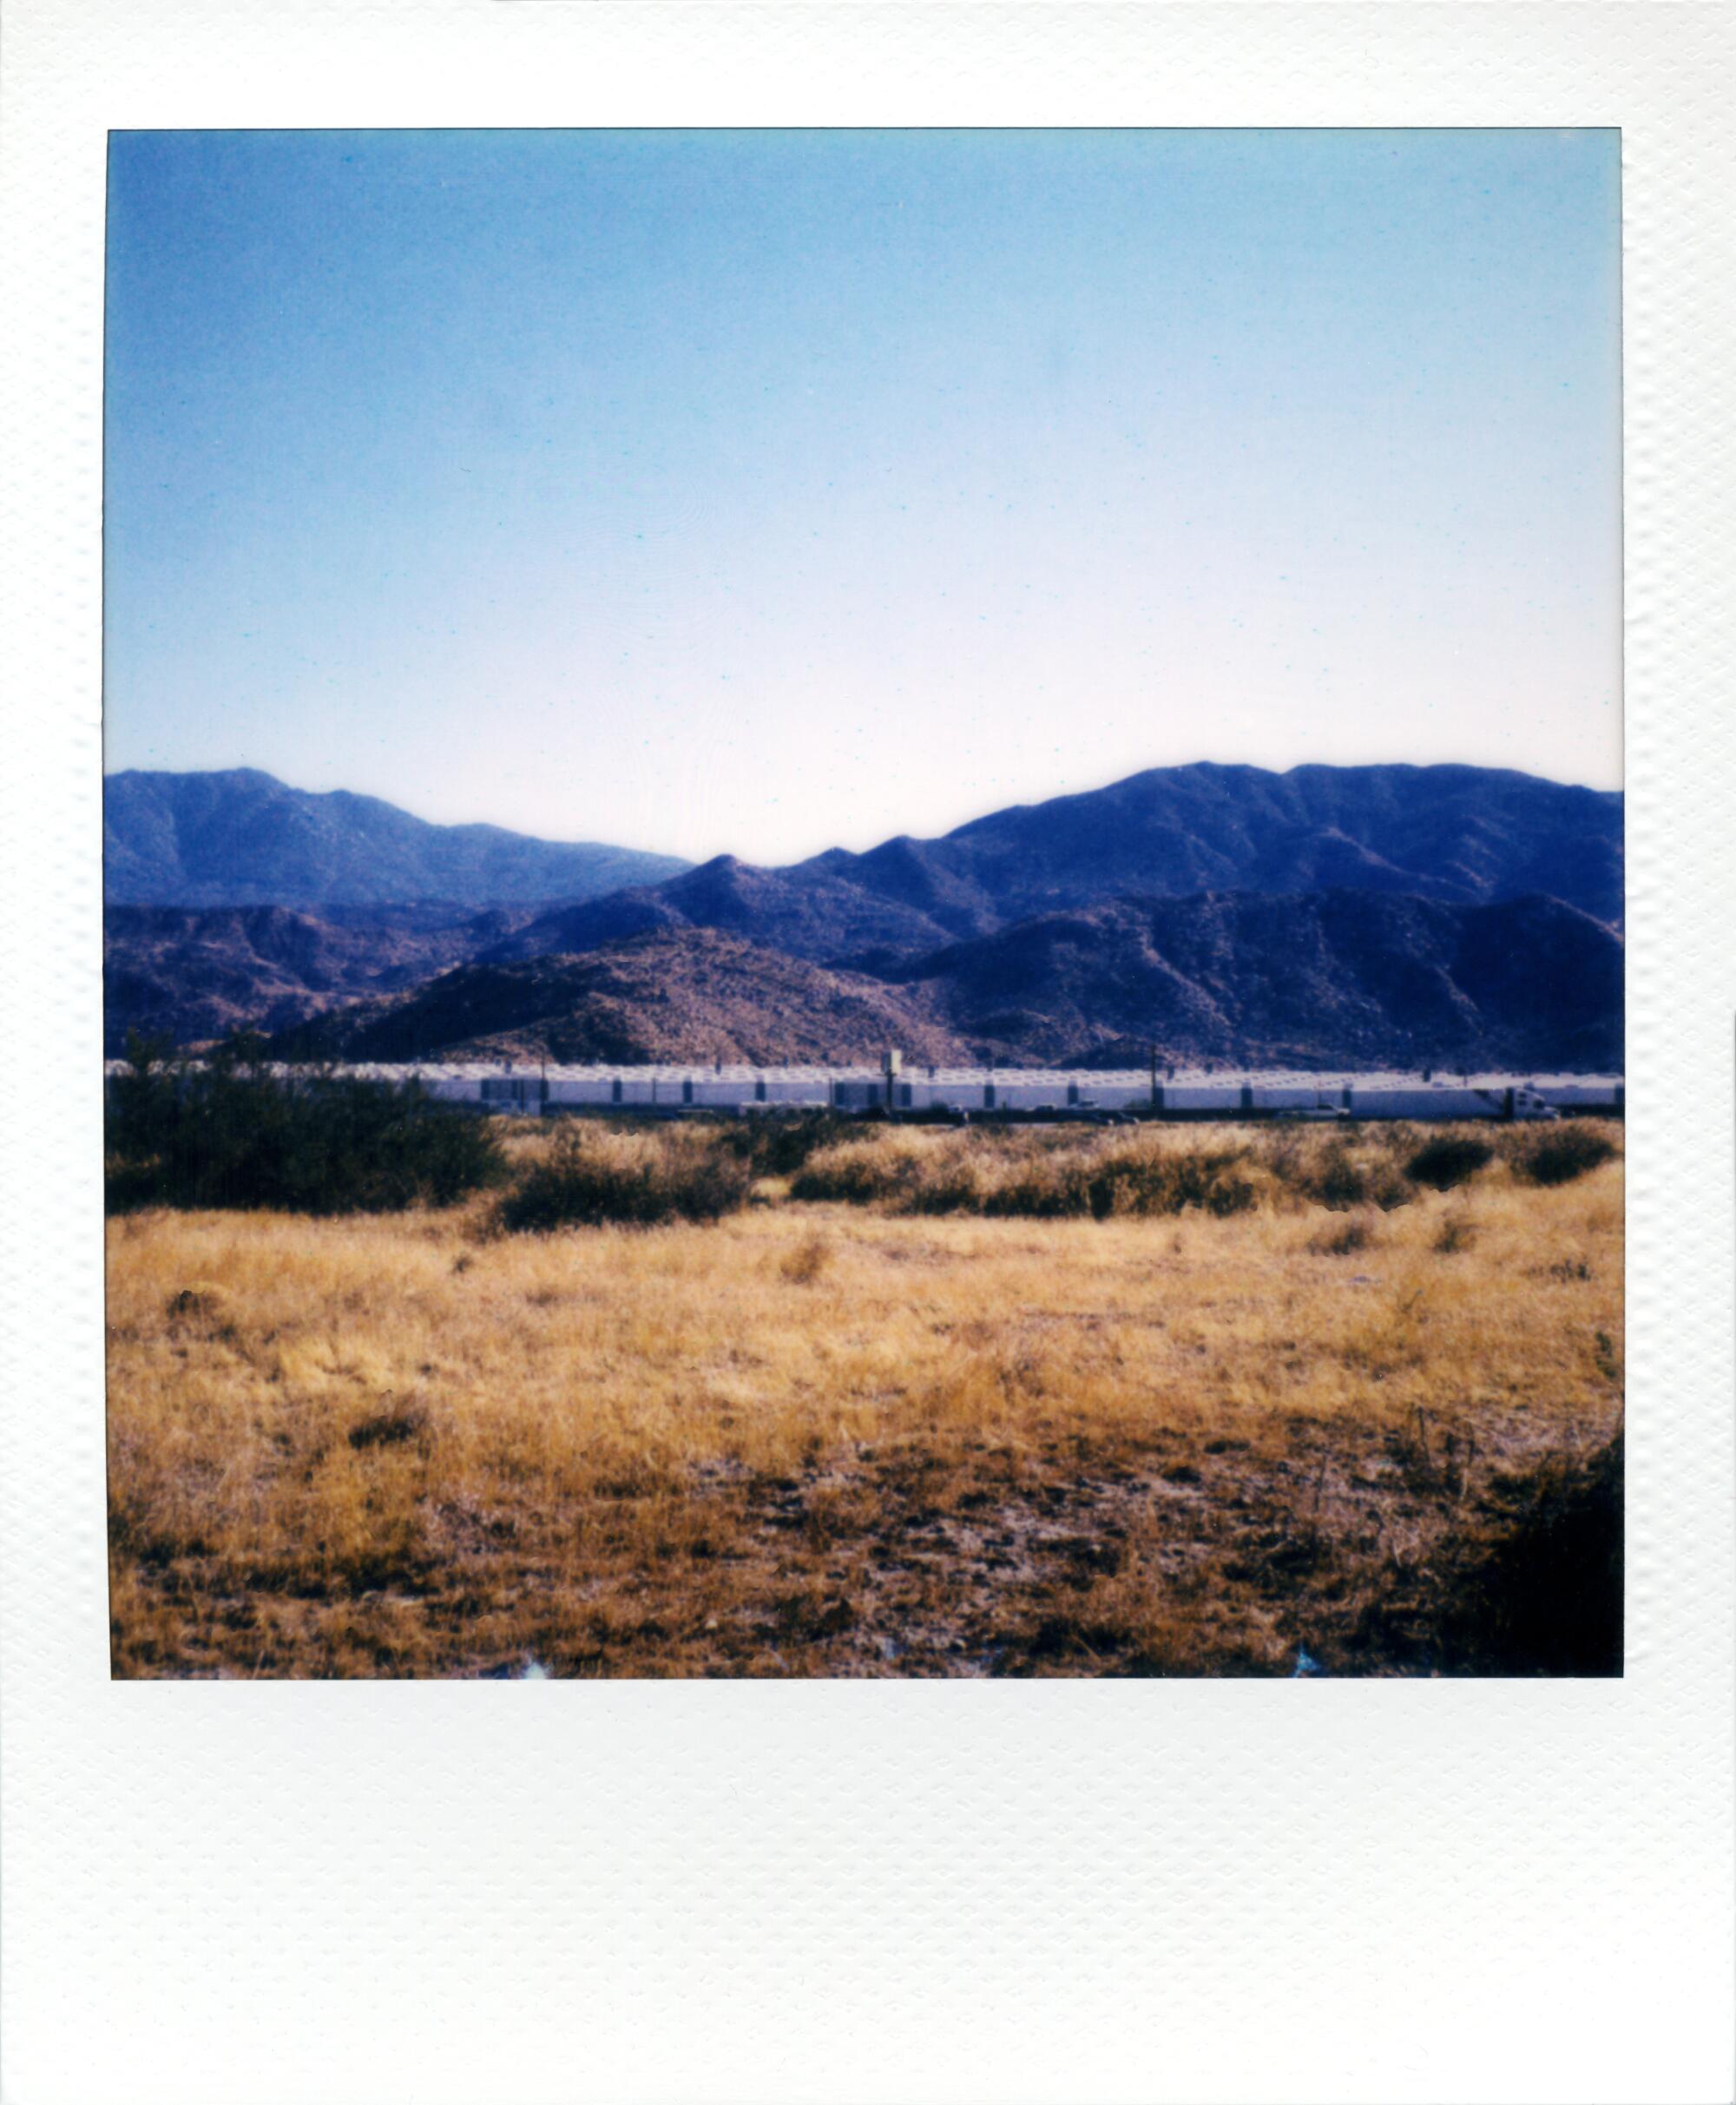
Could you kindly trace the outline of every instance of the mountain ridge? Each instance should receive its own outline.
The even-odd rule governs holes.
[[[884,972],[930,948],[986,935],[1032,916],[1128,893],[1183,897],[1232,889],[1274,895],[1346,888],[1473,904],[1539,892],[1619,927],[1622,906],[1621,794],[1470,766],[1303,766],[1283,773],[1199,762],[1184,768],[1151,769],[1103,787],[987,814],[932,840],[901,834],[861,854],[835,848],[794,865],[769,868],[724,855],[650,886],[635,886],[536,918],[496,948],[497,960],[585,949],[654,927],[713,926],[816,961]]]
[[[125,770],[104,781],[104,897],[108,904],[183,907],[379,905],[439,900],[471,908],[590,898],[631,884],[659,881],[689,867],[684,859],[594,842],[556,843],[486,825],[444,826],[421,819],[385,800],[344,790],[307,793],[254,768],[196,773]]]

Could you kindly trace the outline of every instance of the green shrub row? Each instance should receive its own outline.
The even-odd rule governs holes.
[[[111,1213],[157,1206],[192,1208],[268,1208],[317,1214],[398,1210],[418,1203],[447,1206],[504,1178],[506,1161],[487,1122],[454,1115],[418,1088],[316,1072],[289,1082],[248,1057],[246,1046],[225,1048],[201,1065],[174,1061],[164,1046],[135,1040],[127,1071],[110,1082],[106,1131],[106,1198]]]

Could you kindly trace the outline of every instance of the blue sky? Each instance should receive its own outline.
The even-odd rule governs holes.
[[[106,741],[109,768],[258,766],[303,787],[366,789],[437,820],[485,819],[546,835],[768,861],[947,827],[983,812],[1183,760],[1476,760],[1612,787],[1620,783],[1619,142],[1614,132],[869,132],[117,133],[111,142],[106,403]]]

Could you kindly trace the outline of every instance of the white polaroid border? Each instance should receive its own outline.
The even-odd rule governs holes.
[[[457,2105],[462,2101],[1726,2100],[1733,2095],[1732,16],[1720,6],[586,5],[582,0],[13,0],[6,10],[0,178],[3,179],[3,1453],[0,1453],[0,2017],[5,2098],[17,2105]],[[110,1682],[104,1596],[100,1044],[101,325],[105,135],[111,128],[486,125],[1615,125],[1622,128],[1625,212],[1630,873],[1629,1615],[1628,1674],[1614,1683],[117,1685]]]

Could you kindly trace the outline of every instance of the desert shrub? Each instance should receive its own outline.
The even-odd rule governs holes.
[[[1240,1148],[1162,1158],[1170,1172],[1161,1205],[1146,1204],[1139,1210],[1175,1212],[1194,1205],[1221,1218],[1251,1209],[1257,1201],[1256,1187],[1240,1169],[1246,1156]]]
[[[1062,1218],[1081,1216],[1091,1212],[1090,1176],[1085,1162],[1078,1157],[1052,1154],[1021,1167],[985,1194],[982,1210],[992,1216],[1030,1218]]]
[[[253,1046],[233,1043],[200,1065],[171,1060],[165,1048],[135,1042],[127,1070],[111,1083],[107,1117],[107,1199],[111,1213],[147,1206],[283,1210],[319,1215],[451,1204],[502,1177],[504,1158],[487,1123],[439,1106],[414,1082],[400,1085],[316,1071],[286,1078],[257,1062]]]
[[[1085,1142],[985,1132],[964,1137],[920,1141],[904,1132],[819,1150],[791,1184],[792,1198],[885,1205],[905,1214],[969,1214],[1005,1218],[1107,1218],[1170,1214],[1194,1207],[1226,1216],[1257,1205],[1260,1193],[1244,1145],[1227,1148],[1172,1148],[1134,1142]]]
[[[1412,1181],[1441,1191],[1455,1188],[1483,1168],[1492,1158],[1495,1151],[1487,1141],[1468,1135],[1443,1134],[1430,1140],[1405,1165],[1405,1173]]]
[[[352,1425],[346,1436],[350,1447],[360,1450],[377,1446],[399,1444],[412,1441],[428,1430],[428,1412],[418,1405],[395,1402],[382,1411],[370,1413]]]
[[[791,1177],[801,1169],[817,1150],[838,1144],[851,1134],[854,1122],[832,1111],[793,1109],[788,1111],[774,1110],[744,1118],[727,1120],[717,1128],[720,1145],[750,1165],[754,1174],[762,1177]]]
[[[500,1225],[511,1232],[544,1232],[568,1227],[609,1224],[646,1227],[678,1220],[711,1223],[746,1205],[754,1180],[752,1168],[705,1128],[677,1128],[652,1135],[608,1134],[589,1125],[564,1125],[545,1157],[529,1169],[503,1197],[497,1210]]]
[[[1358,1155],[1342,1141],[1337,1141],[1312,1158],[1304,1158],[1299,1174],[1298,1188],[1310,1200],[1335,1212],[1371,1205],[1389,1212],[1412,1201],[1414,1192],[1389,1154]]]
[[[917,1158],[911,1148],[897,1146],[878,1134],[874,1138],[849,1140],[814,1150],[790,1185],[792,1198],[806,1201],[832,1201],[861,1205],[889,1199],[908,1189],[914,1180]]]
[[[975,1164],[968,1160],[948,1156],[925,1168],[906,1183],[900,1200],[900,1210],[910,1214],[938,1215],[959,1213],[979,1213],[984,1210],[985,1187]]]
[[[1516,1165],[1522,1175],[1539,1186],[1558,1186],[1572,1181],[1608,1161],[1617,1153],[1614,1144],[1604,1134],[1588,1125],[1574,1122],[1539,1136],[1519,1157]]]

